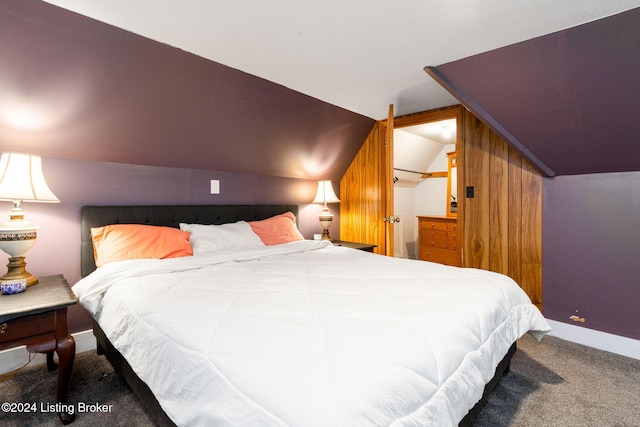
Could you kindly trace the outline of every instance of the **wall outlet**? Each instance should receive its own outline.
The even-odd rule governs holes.
[[[210,183],[210,190],[211,194],[220,194],[220,181],[218,180],[211,180]]]

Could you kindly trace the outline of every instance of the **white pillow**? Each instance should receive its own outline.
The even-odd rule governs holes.
[[[239,222],[219,225],[213,225],[191,224],[180,223],[180,229],[190,233],[190,242],[193,248],[194,255],[201,253],[217,250],[239,247],[247,247],[264,246],[264,244],[258,236],[253,231],[250,225],[245,221],[237,221]]]

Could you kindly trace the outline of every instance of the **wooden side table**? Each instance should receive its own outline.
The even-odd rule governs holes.
[[[370,244],[353,242],[339,240],[335,240],[334,239],[333,244],[337,246],[342,246],[351,248],[361,250],[368,252],[373,252],[375,247],[378,246],[374,244]]]
[[[0,295],[0,350],[23,345],[32,353],[45,353],[47,358],[47,366],[49,370],[59,368],[56,389],[56,399],[61,408],[65,408],[67,390],[75,356],[75,341],[68,331],[67,316],[67,307],[76,303],[77,300],[65,278],[61,275],[39,277],[39,283],[28,287],[23,293],[12,295]],[[59,413],[60,420],[65,424],[71,423],[75,418],[75,411]],[[59,367],[53,361],[53,352],[58,353]]]

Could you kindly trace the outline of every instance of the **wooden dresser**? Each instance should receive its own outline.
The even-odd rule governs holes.
[[[418,216],[419,228],[419,259],[439,263],[456,266],[462,266],[461,251],[458,240],[457,231],[457,218],[438,216]]]

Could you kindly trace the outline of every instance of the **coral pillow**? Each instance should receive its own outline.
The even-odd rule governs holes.
[[[99,267],[110,262],[133,259],[161,259],[188,256],[193,254],[189,239],[189,233],[175,228],[168,227],[132,224],[117,224],[91,229],[96,266]]]
[[[300,240],[304,240],[296,225],[296,216],[291,212],[287,212],[264,220],[248,222],[255,234],[257,234],[265,245],[275,245]]]

